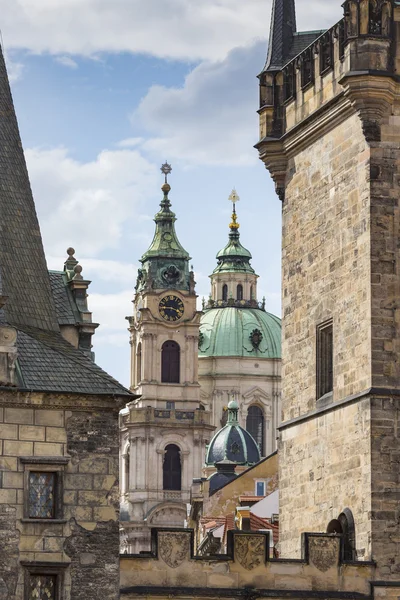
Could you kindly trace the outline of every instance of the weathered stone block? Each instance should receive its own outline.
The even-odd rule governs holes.
[[[4,420],[6,423],[27,424],[33,424],[34,420],[34,410],[27,408],[5,408],[4,415]]]

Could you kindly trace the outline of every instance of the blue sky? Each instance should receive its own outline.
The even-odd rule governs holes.
[[[243,244],[252,251],[255,271],[259,274],[259,297],[267,296],[267,310],[280,315],[280,205],[269,176],[253,148],[258,136],[257,120],[258,90],[256,76],[265,61],[270,14],[270,0],[163,0],[112,0],[7,0],[0,0],[1,26],[15,103],[50,268],[62,268],[66,248],[72,245],[88,279],[92,280],[89,302],[96,321],[102,323],[94,338],[97,362],[119,380],[129,386],[129,339],[124,316],[130,315],[138,260],[150,243],[154,229],[153,216],[160,203],[162,179],[159,168],[166,158],[173,164],[171,199],[179,220],[176,225],[180,241],[193,257],[199,296],[209,295],[208,277],[215,265],[215,254],[227,241],[230,205],[227,199],[234,185],[241,198],[238,210]],[[340,2],[298,0],[298,29],[320,29],[334,24],[341,16]]]

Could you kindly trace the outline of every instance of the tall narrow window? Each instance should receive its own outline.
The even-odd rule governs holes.
[[[136,365],[136,384],[138,385],[142,380],[142,345],[143,344],[139,343],[137,348]]]
[[[253,300],[254,298],[254,292],[253,285],[251,285],[250,288],[250,300]]]
[[[237,300],[239,301],[243,300],[243,287],[240,283],[237,287]]]
[[[124,475],[125,481],[124,483],[125,493],[128,493],[130,488],[130,483],[129,479],[130,473],[130,447],[128,444],[126,451],[126,453],[124,457]]]
[[[331,320],[323,324],[322,324],[317,327],[317,398],[321,398],[327,394],[332,393],[333,389],[333,324]]]
[[[224,283],[222,290],[222,297],[223,301],[227,301],[228,299],[228,286],[225,284]]]
[[[259,448],[261,456],[265,456],[264,434],[265,424],[264,414],[261,408],[257,406],[251,406],[248,411],[246,422],[246,429],[252,436],[256,442]]]
[[[29,512],[28,517],[31,519],[54,519],[56,515],[56,473],[52,472],[29,472]]]
[[[170,490],[181,491],[181,464],[180,451],[179,447],[173,444],[169,444],[165,449],[163,469],[163,490]]]
[[[344,561],[352,561],[356,560],[356,551],[355,528],[354,518],[350,509],[346,508],[339,516],[338,518],[331,521],[328,526],[327,533],[334,534],[342,534],[342,556]]]
[[[163,344],[162,349],[162,383],[180,383],[180,347],[175,341],[169,340]]]

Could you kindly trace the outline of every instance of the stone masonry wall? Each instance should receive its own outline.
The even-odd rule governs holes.
[[[290,160],[285,200],[283,208],[283,248],[282,252],[283,270],[283,401],[283,422],[314,410],[316,405],[316,326],[333,317],[335,402],[371,386],[370,362],[370,295],[369,274],[370,270],[369,151],[363,135],[359,119],[355,114]]]
[[[353,115],[290,160],[283,214],[283,422],[306,414],[318,407],[316,393],[316,327],[328,319],[333,318],[334,374],[333,403],[371,387],[371,343],[369,164],[370,152],[363,135],[359,117]],[[368,557],[370,553],[370,526],[368,522],[370,478],[370,421],[369,400],[352,405],[284,430],[280,445],[280,510],[281,548],[282,556],[292,557],[300,555],[300,533],[307,530],[324,532],[330,520],[337,517],[347,507],[353,511],[356,520],[357,548],[360,557]]]
[[[1,393],[0,400],[0,599],[24,600],[24,582],[27,571],[32,565],[46,563],[66,565],[59,570],[63,575],[63,600],[97,600],[100,592],[103,600],[115,600],[118,596],[119,527],[118,522],[118,405],[115,399],[100,399],[34,394]],[[57,470],[63,473],[62,515],[56,522],[27,520],[24,508],[27,459],[32,461],[35,470]],[[46,466],[39,461],[48,459]],[[42,571],[46,572],[46,566],[41,566]]]

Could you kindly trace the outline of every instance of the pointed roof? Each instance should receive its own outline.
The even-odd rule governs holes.
[[[5,296],[7,300],[0,316],[4,320],[14,325],[22,324],[53,331],[59,330],[50,284],[41,236],[21,141],[3,54],[0,47],[0,229],[0,296]]]
[[[268,53],[267,60],[263,71],[280,70],[284,65],[292,47],[294,35],[296,32],[296,21],[295,0],[273,0],[271,24]]]
[[[213,274],[231,272],[238,272],[256,274],[250,263],[252,256],[250,252],[241,243],[239,230],[240,226],[237,220],[237,216],[235,203],[234,203],[232,216],[232,220],[229,226],[230,230],[228,243],[223,249],[219,251],[216,257],[218,261],[218,266],[214,269]],[[236,190],[233,190],[232,194],[236,194]]]
[[[154,258],[179,258],[189,261],[190,257],[187,251],[183,248],[178,239],[175,229],[176,215],[171,209],[171,203],[168,196],[171,189],[170,185],[166,182],[161,188],[164,194],[163,199],[160,204],[161,209],[155,216],[154,220],[156,224],[156,228],[153,240],[149,248],[144,254],[141,259],[142,263]]]
[[[3,53],[0,46],[0,323],[14,326],[16,333],[17,363],[15,367],[18,382],[15,389],[34,391],[122,396],[128,400],[134,397],[130,392],[91,361],[89,357],[62,337],[45,257],[40,230],[26,165]],[[64,314],[60,314],[60,323],[64,325]],[[57,300],[61,300],[58,289]]]

